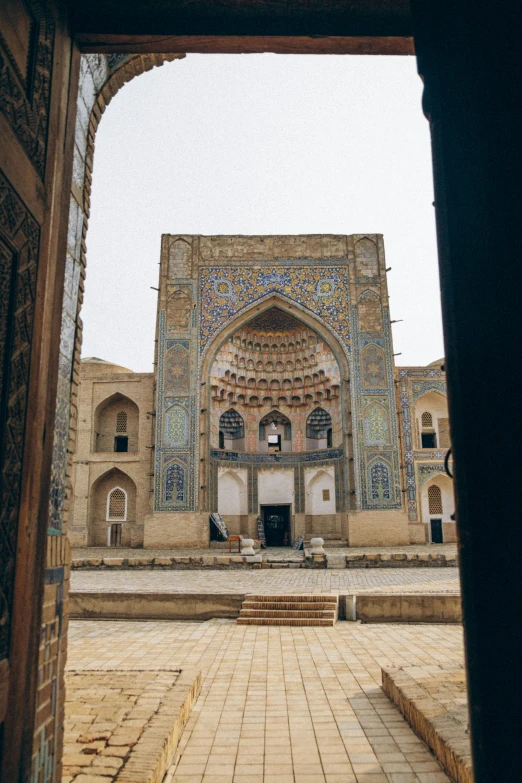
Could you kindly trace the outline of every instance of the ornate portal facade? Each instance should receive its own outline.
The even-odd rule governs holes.
[[[71,537],[75,545],[117,544],[160,548],[209,545],[209,513],[220,511],[230,532],[256,538],[258,515],[264,518],[268,545],[290,544],[299,536],[321,535],[330,544],[389,545],[455,540],[451,481],[445,474],[444,459],[450,445],[443,359],[426,367],[394,367],[383,240],[381,235],[241,236],[162,236],[154,374],[138,374],[94,358],[82,362]]]

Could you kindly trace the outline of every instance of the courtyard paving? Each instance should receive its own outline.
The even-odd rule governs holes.
[[[68,668],[74,670],[131,670],[154,671],[188,667],[202,671],[204,686],[181,739],[179,763],[167,774],[166,783],[446,783],[449,779],[380,688],[382,667],[461,667],[463,662],[462,630],[459,626],[367,625],[342,622],[331,628],[293,628],[240,626],[230,620],[213,620],[205,622],[72,621],[69,634]]]
[[[236,570],[198,570],[174,571],[142,570],[138,571],[76,570],[71,573],[71,587],[72,591],[156,593],[247,593],[269,594],[298,593],[386,593],[460,593],[458,568],[410,568],[392,569],[381,568],[377,569],[346,570],[284,569],[252,571]]]

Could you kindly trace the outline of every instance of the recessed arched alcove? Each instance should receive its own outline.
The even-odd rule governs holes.
[[[97,407],[94,415],[95,423],[92,447],[93,451],[106,453],[137,452],[139,445],[139,409],[135,402],[121,393],[116,393],[103,400]]]
[[[231,406],[244,421],[244,450],[249,453],[268,452],[273,448],[286,452],[296,452],[333,447],[342,443],[343,411],[342,378],[349,377],[346,355],[334,336],[312,316],[278,297],[238,316],[235,324],[231,324],[207,351],[203,364],[202,377],[209,371],[210,446],[225,448],[220,419]],[[318,406],[324,411],[325,426],[310,438],[307,433],[307,420]],[[250,367],[248,377],[236,377],[230,369],[235,365]],[[268,444],[268,426],[272,428],[272,439],[279,438],[278,444]],[[267,417],[275,411],[282,421],[268,421]],[[303,374],[303,369],[312,365],[315,372]]]
[[[431,543],[450,543],[456,541],[456,526],[453,518],[455,511],[455,505],[453,481],[444,473],[440,472],[435,474],[422,485],[421,492],[421,513],[425,528],[426,542]]]
[[[111,545],[132,546],[132,527],[136,521],[136,499],[137,491],[135,482],[128,474],[117,468],[113,468],[101,475],[91,485],[89,496],[88,533],[88,542],[90,546],[106,546]]]
[[[450,439],[448,405],[446,395],[431,389],[419,397],[415,403],[415,421],[416,429],[415,436],[418,449],[444,449],[449,448],[451,444]]]

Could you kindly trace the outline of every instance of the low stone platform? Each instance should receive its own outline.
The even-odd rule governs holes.
[[[160,570],[243,569],[247,570],[272,569],[302,569],[310,567],[311,563],[306,560],[303,551],[297,551],[290,547],[271,548],[261,551],[262,563],[249,563],[237,552],[230,553],[214,549],[199,549],[151,550],[123,548],[90,547],[72,549],[72,569],[156,569]],[[381,568],[456,567],[458,563],[456,544],[390,547],[326,548],[327,567],[336,569]]]
[[[428,593],[423,595],[415,594],[363,594],[355,597],[355,618],[365,623],[442,623],[462,623],[462,609],[460,595]]]
[[[382,669],[382,686],[384,691],[395,704],[414,730],[432,750],[444,769],[455,783],[473,783],[470,742],[468,730],[468,718],[465,670],[459,667],[428,665],[426,666],[413,666],[395,669]]]
[[[201,674],[190,669],[156,671],[105,669],[100,671],[70,670],[66,672],[66,692],[62,783],[161,783],[174,758],[181,735],[201,688]]]
[[[336,619],[370,623],[435,624],[460,623],[462,619],[460,596],[449,594],[424,594],[396,595],[364,593],[360,595],[343,593],[327,594],[316,594],[311,597],[303,594],[263,596],[263,600],[249,594],[176,593],[86,592],[71,591],[69,603],[70,616],[74,619],[151,620],[201,621],[215,619],[237,619],[240,624],[275,625],[332,625]],[[321,601],[321,609],[319,613],[305,602],[313,598]],[[330,604],[334,611],[321,611],[327,609],[326,604]]]

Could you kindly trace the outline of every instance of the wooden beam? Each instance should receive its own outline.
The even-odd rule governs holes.
[[[122,35],[78,33],[75,39],[82,53],[130,53],[134,54],[147,53],[218,53],[229,54],[252,53],[303,54],[404,55],[414,55],[413,37],[389,36],[374,37],[366,36],[184,36],[180,35],[166,36]]]
[[[137,3],[133,0],[82,0],[68,0],[73,33],[83,51],[98,52],[118,51],[135,52],[224,52],[333,53],[410,54],[412,50],[409,0],[150,0],[146,3]]]

